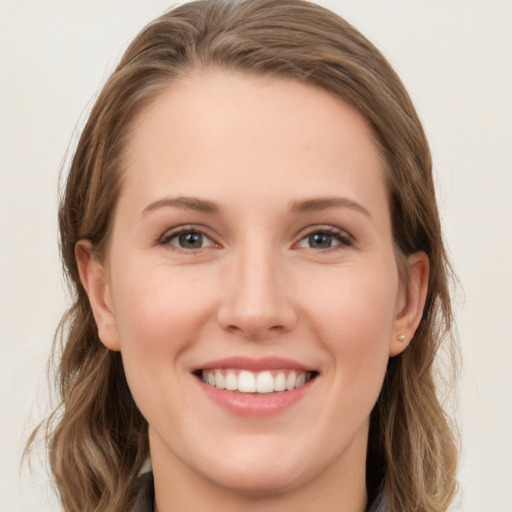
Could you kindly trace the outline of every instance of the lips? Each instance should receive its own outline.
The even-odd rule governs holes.
[[[195,368],[193,372],[207,396],[223,408],[234,414],[252,417],[259,417],[273,415],[282,411],[301,400],[309,390],[319,374],[316,370],[291,360],[280,358],[249,359],[244,357],[232,357],[206,363],[200,368]]]

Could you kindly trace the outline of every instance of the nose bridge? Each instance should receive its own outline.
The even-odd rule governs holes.
[[[223,300],[219,310],[219,323],[226,329],[242,333],[251,339],[264,338],[278,332],[282,332],[290,329],[297,320],[286,284],[281,258],[273,245],[259,237],[250,238],[246,235],[245,242],[234,253],[230,264],[229,275],[223,295]]]

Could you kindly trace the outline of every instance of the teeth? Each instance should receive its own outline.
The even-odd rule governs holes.
[[[300,374],[297,378],[296,380],[295,387],[299,387],[305,384],[305,374]]]
[[[287,390],[291,390],[295,388],[296,380],[296,375],[295,371],[291,371],[286,378],[286,388]]]
[[[241,371],[238,377],[238,390],[241,392],[253,393],[256,392],[256,380],[254,375],[251,372],[243,370],[245,371]]]
[[[223,374],[218,370],[216,370],[215,373],[215,381],[213,385],[221,389],[225,389],[226,385],[225,384],[225,380]]]
[[[266,393],[279,392],[287,390],[290,391],[303,385],[311,379],[311,372],[285,370],[254,372],[246,370],[225,370],[215,369],[213,370],[203,370],[201,377],[204,382],[215,387],[232,391],[238,391],[244,393]]]
[[[238,388],[238,380],[236,374],[232,372],[227,372],[225,379],[225,382],[226,390],[237,390]],[[203,375],[208,372],[203,371]]]
[[[274,379],[269,371],[258,373],[256,380],[256,391],[259,393],[270,393],[274,391]]]
[[[286,388],[286,378],[284,374],[285,373],[279,372],[274,379],[274,391],[284,391]]]

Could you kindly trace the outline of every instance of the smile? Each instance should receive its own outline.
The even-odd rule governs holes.
[[[279,357],[249,358],[242,356],[232,356],[227,358],[206,362],[191,370],[206,397],[230,414],[254,419],[259,418],[267,418],[282,413],[300,402],[307,396],[313,396],[312,392],[319,380],[320,372],[314,368],[294,360]]]
[[[237,391],[241,393],[260,393],[265,394],[269,393],[290,391],[299,388],[307,383],[315,376],[316,372],[296,370],[268,370],[255,372],[247,370],[226,369],[209,369],[201,371],[201,378],[203,382],[213,387],[229,391]]]

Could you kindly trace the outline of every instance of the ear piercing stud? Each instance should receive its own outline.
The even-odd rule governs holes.
[[[405,334],[399,334],[401,335],[397,335],[399,336],[397,337],[400,342],[401,342],[405,341],[406,337]]]

